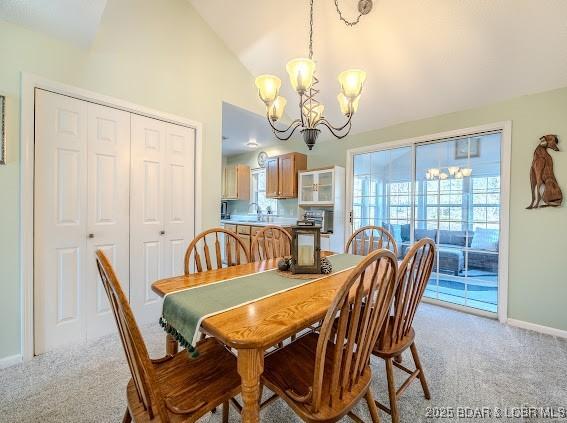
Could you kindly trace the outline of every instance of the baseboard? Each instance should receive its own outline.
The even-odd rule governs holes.
[[[509,318],[507,320],[507,324],[516,327],[530,330],[549,335],[567,339],[567,331],[537,324]]]
[[[2,369],[18,364],[22,362],[22,357],[21,353],[16,355],[8,356],[9,357],[0,358],[0,369]]]

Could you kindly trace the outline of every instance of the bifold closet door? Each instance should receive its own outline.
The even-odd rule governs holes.
[[[39,354],[64,345],[85,341],[115,330],[115,325],[99,280],[96,268],[94,252],[96,248],[103,248],[112,261],[128,293],[129,249],[128,235],[130,118],[128,113],[45,91],[36,89],[35,134],[34,272],[34,315],[35,353]]]
[[[130,301],[138,322],[142,323],[157,322],[161,311],[161,300],[151,289],[151,284],[158,279],[183,273],[184,252],[194,235],[194,157],[195,133],[192,129],[137,115],[132,115],[131,138],[132,167],[131,178],[131,203],[130,226],[131,230],[130,293]]]
[[[129,230],[130,160],[130,113],[111,108],[88,103],[88,129],[87,167],[88,171],[87,198],[88,217],[87,222],[87,274],[86,283],[87,339],[91,340],[107,334],[117,332],[116,323],[94,259],[96,250],[102,249],[113,265],[125,294],[129,296],[129,263],[130,259]]]

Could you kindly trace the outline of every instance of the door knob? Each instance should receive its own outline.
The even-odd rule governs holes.
[[[95,237],[94,234],[95,233],[89,233],[88,236],[89,239],[91,239]]]
[[[165,231],[163,230],[161,230],[160,233],[160,235],[165,235]]]

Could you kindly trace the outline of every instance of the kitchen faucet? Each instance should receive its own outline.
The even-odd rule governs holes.
[[[250,204],[249,202],[249,211],[251,206],[256,206],[257,221],[262,221],[262,211],[259,205],[255,202],[251,202]]]

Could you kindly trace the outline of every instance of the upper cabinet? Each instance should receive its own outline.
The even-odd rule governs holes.
[[[278,156],[271,157],[266,160],[266,197],[271,198],[284,199],[297,198],[298,194],[297,188],[298,182],[298,172],[307,168],[307,155],[294,152]]]
[[[336,183],[337,178],[336,174],[338,166],[330,168],[303,172],[299,172],[299,205],[312,206],[332,206],[334,205],[337,186]]]
[[[242,164],[237,164],[235,165],[228,165],[224,167],[222,178],[222,199],[227,200],[244,200],[248,201],[250,197],[250,167]]]

